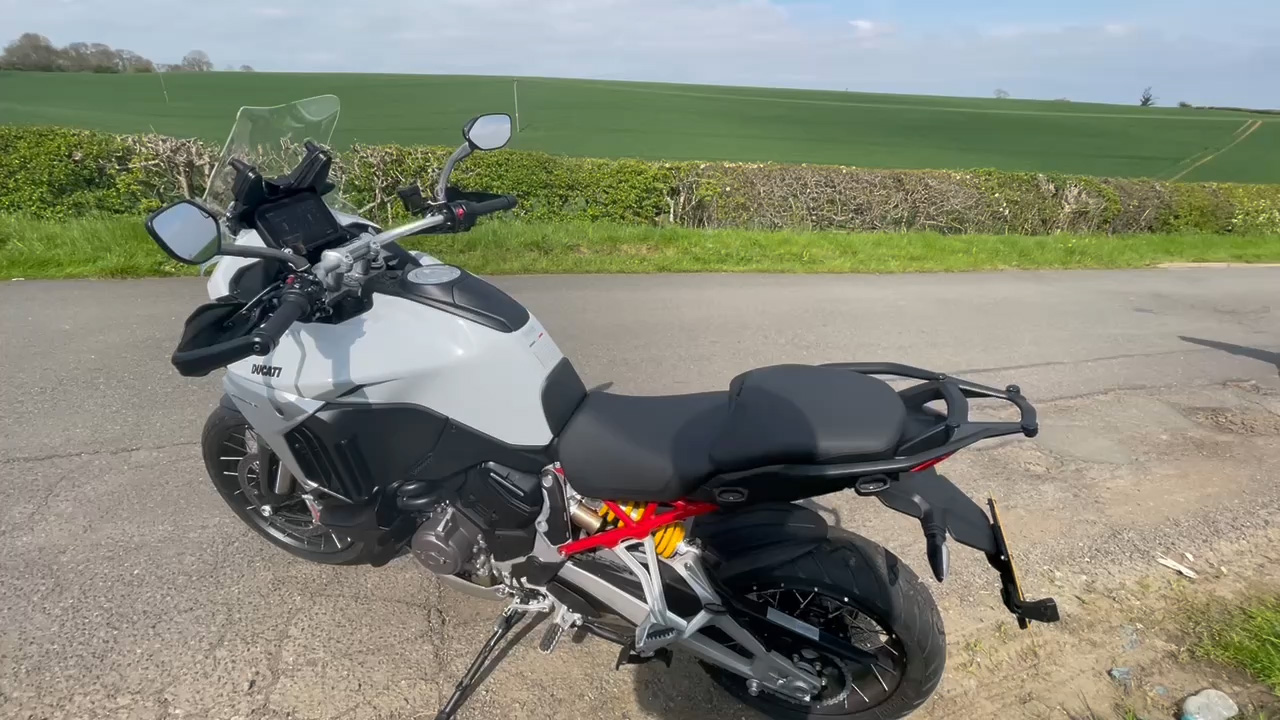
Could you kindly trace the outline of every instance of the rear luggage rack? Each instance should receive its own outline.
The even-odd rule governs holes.
[[[908,411],[909,435],[901,441],[894,457],[866,462],[785,466],[785,474],[794,477],[835,478],[920,471],[929,468],[963,448],[983,440],[1018,434],[1035,437],[1039,430],[1035,408],[1022,396],[1019,386],[1011,385],[1002,390],[937,372],[896,363],[868,363],[833,363],[820,366],[875,376],[890,376],[924,381],[897,392]],[[972,421],[969,417],[969,398],[998,399],[1012,403],[1021,413],[1017,422]],[[926,404],[940,400],[946,403],[946,413],[930,408]]]
[[[896,363],[868,363],[827,363],[819,367],[854,372],[869,376],[884,376],[923,381],[896,392],[907,410],[903,435],[891,457],[843,462],[811,463],[785,463],[717,474],[694,493],[691,498],[729,504],[744,502],[749,494],[753,502],[768,501],[788,502],[804,497],[851,488],[861,495],[877,495],[905,474],[925,471],[962,449],[983,440],[1019,434],[1035,438],[1039,429],[1036,412],[1015,384],[1002,390],[941,373]],[[1019,411],[1019,420],[1011,422],[976,421],[969,418],[969,399],[998,399],[1013,404]],[[945,412],[927,406],[936,401],[946,402]]]

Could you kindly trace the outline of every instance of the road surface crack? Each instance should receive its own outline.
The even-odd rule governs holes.
[[[120,455],[147,450],[163,450],[200,445],[199,441],[189,441],[185,442],[156,446],[132,446],[128,447],[93,451],[77,451],[37,455],[0,458],[0,465],[5,465],[29,462],[37,462],[64,458]]]

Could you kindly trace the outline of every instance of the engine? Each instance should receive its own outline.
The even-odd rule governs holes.
[[[534,524],[542,506],[542,493],[536,476],[491,463],[468,471],[451,484],[450,492],[402,500],[402,504],[421,507],[431,503],[410,542],[412,553],[428,569],[440,575],[457,575],[483,586],[495,585],[492,562],[519,559],[532,551],[535,535]]]
[[[483,530],[451,504],[443,504],[436,507],[416,531],[411,541],[411,549],[417,559],[428,569],[434,573],[445,575],[456,575],[465,570],[476,571],[482,568],[473,566],[473,561],[477,560],[488,566],[487,548],[483,539]]]

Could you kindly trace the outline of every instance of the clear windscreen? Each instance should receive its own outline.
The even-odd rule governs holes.
[[[268,178],[286,175],[292,171],[305,154],[304,143],[307,139],[328,147],[340,113],[340,101],[335,95],[323,95],[273,107],[242,107],[237,114],[236,120],[213,173],[203,201],[211,207],[224,213],[234,200],[232,188],[236,173],[229,163],[232,158],[237,158],[256,167],[261,175]],[[350,213],[352,209],[335,190],[324,197],[327,205],[334,210]]]

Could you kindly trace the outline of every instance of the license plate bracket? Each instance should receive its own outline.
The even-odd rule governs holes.
[[[988,555],[989,562],[1000,574],[1002,586],[1002,599],[1008,610],[1016,616],[1020,629],[1027,629],[1031,622],[1053,623],[1059,621],[1060,617],[1058,608],[1054,599],[1027,600],[1024,595],[1014,561],[1010,551],[995,500],[989,498],[988,503],[991,516],[991,526],[996,545],[996,552]]]

